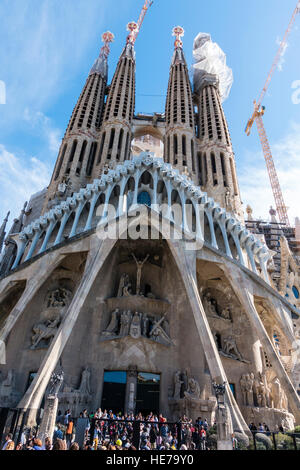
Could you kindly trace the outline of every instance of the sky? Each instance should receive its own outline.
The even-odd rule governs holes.
[[[109,30],[116,34],[109,59],[109,79],[111,79],[126,38],[126,23],[137,20],[144,0],[1,0],[0,7],[1,26],[0,38],[0,224],[9,209],[11,212],[10,221],[19,214],[25,200],[48,185],[57,156],[60,144],[72,112],[92,65],[100,50],[102,32]],[[227,55],[227,63],[233,71],[234,81],[230,94],[223,106],[228,121],[235,153],[238,177],[244,206],[251,204],[255,218],[269,219],[269,207],[274,204],[272,193],[257,131],[254,125],[250,138],[244,133],[245,125],[252,112],[253,100],[258,97],[297,2],[296,0],[253,0],[249,2],[238,0],[155,0],[147,15],[136,43],[136,113],[164,112],[165,98],[173,46],[172,27],[180,25],[185,29],[184,50],[189,67],[193,64],[193,40],[199,32],[209,33]],[[299,60],[300,14],[288,39],[288,46],[272,81],[263,103],[266,108],[264,120],[285,202],[289,209],[290,222],[300,215],[300,64]]]

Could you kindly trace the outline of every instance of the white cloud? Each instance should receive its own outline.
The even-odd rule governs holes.
[[[286,53],[287,49],[289,45],[287,42],[283,45],[283,47],[280,56],[277,66],[277,67],[280,72],[283,70],[283,66],[285,62],[285,58],[284,57]],[[282,39],[278,38],[276,39],[276,43],[279,47],[281,45]]]
[[[40,111],[30,111],[27,107],[24,112],[24,119],[30,126],[36,132],[44,139],[46,140],[49,149],[52,154],[57,154],[60,146],[61,140],[61,130],[54,127],[52,122],[50,118]]]
[[[288,213],[290,223],[294,225],[294,218],[300,216],[300,146],[300,123],[292,122],[288,134],[276,142],[270,143],[271,148],[285,204],[289,208]],[[268,212],[271,205],[275,208],[275,203],[265,162],[262,152],[252,153],[248,152],[245,157],[245,163],[240,172],[239,179],[242,197],[245,207],[248,203],[253,209],[253,216],[257,218],[269,219],[269,214]]]
[[[89,0],[88,6],[86,0],[37,0],[2,0],[0,7],[0,17],[4,19],[1,24],[0,37],[0,79],[6,81],[7,95],[7,104],[5,108],[5,114],[1,120],[3,124],[14,123],[17,117],[21,116],[25,107],[43,109],[66,88],[67,84],[78,70],[90,48],[97,44],[101,45],[102,26],[108,1]]]
[[[11,210],[10,221],[10,225],[13,218],[18,216],[23,206],[24,202],[29,200],[31,195],[39,191],[48,185],[51,177],[51,169],[41,161],[34,157],[23,159],[25,158],[18,157],[12,153],[8,152],[4,146],[0,144],[0,177],[1,215],[3,219],[7,212]]]
[[[0,104],[4,105],[6,102],[6,88],[5,81],[4,83],[1,79],[0,81]]]

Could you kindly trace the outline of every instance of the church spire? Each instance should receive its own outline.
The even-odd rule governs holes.
[[[107,81],[108,69],[108,65],[107,61],[110,51],[110,43],[114,41],[114,34],[109,31],[106,32],[102,34],[102,41],[104,44],[101,49],[100,52],[99,56],[96,60],[91,70],[89,75],[94,75],[92,74],[97,73],[100,75]]]
[[[219,79],[217,75],[201,71],[200,79],[195,81],[194,92],[195,105],[198,107],[197,124],[199,142],[197,155],[198,169],[198,184],[212,197],[223,207],[230,213],[235,213],[243,221],[243,212],[236,171],[235,158],[233,150],[229,131],[220,96]]]
[[[183,44],[181,38],[184,34],[184,29],[180,26],[173,28],[173,36],[176,37],[174,45],[175,50],[172,59],[170,71],[165,113],[166,117],[165,156],[166,162],[170,163],[184,173],[195,179],[194,145],[195,145],[194,117],[192,97],[192,91],[187,66],[182,48]]]
[[[24,217],[26,210],[27,202],[25,202],[20,214],[18,218],[15,218],[7,236],[5,242],[5,249],[2,256],[0,266],[0,276],[6,273],[10,270],[16,255],[17,247],[15,241],[10,237],[21,232],[24,226]],[[8,219],[9,213],[8,214],[5,220]]]
[[[110,50],[110,43],[114,40],[114,36],[109,30],[102,35],[102,40],[105,44],[101,49],[99,56],[91,69],[82,92],[74,109],[61,145],[55,168],[52,176],[43,210],[45,212],[72,194],[91,181],[93,169],[97,152],[97,141],[103,116],[105,95],[107,86],[108,65],[107,61]]]
[[[186,64],[183,52],[183,43],[181,39],[184,35],[184,29],[180,26],[176,26],[178,27],[174,27],[172,31],[172,35],[176,37],[174,44],[174,52],[172,61],[172,65],[182,63],[186,65]]]
[[[110,86],[103,117],[103,122],[100,135],[98,140],[99,146],[96,163],[93,176],[97,177],[105,165],[113,165],[117,162],[121,162],[129,158],[130,145],[131,139],[131,129],[135,105],[135,57],[134,44],[136,39],[137,29],[137,23],[131,21],[127,26],[128,34],[125,47],[124,47],[118,62],[117,67]]]
[[[5,231],[8,220],[10,213],[9,211],[7,214],[7,215],[4,220],[0,228],[0,253],[1,253],[6,233]]]

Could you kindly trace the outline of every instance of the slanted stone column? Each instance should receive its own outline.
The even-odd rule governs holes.
[[[296,421],[300,421],[300,399],[274,347],[274,345],[265,328],[259,316],[255,306],[253,293],[251,292],[246,278],[241,278],[240,273],[232,269],[230,273],[226,270],[227,277],[231,280],[232,287],[236,295],[239,299],[246,313],[253,328],[261,342],[263,347],[266,352],[274,370],[279,378],[282,385],[287,396],[290,410],[294,414]]]
[[[48,436],[52,440],[54,432],[58,405],[58,400],[57,396],[52,395],[48,395],[46,399],[44,411],[42,420],[39,431],[38,437],[45,445],[45,440]]]
[[[169,246],[174,257],[186,289],[188,299],[189,299],[195,322],[204,351],[212,379],[215,382],[222,383],[226,382],[226,397],[235,430],[245,433],[249,433],[248,427],[236,402],[228,384],[227,377],[214,340],[203,306],[198,289],[196,277],[196,251],[185,251],[180,241],[176,242],[168,240]]]
[[[225,402],[225,394],[226,390],[225,383],[221,385],[213,383],[214,390],[216,395],[218,404],[216,412],[217,434],[217,450],[233,450],[232,441],[232,436],[233,432],[232,421],[230,413],[228,406]]]
[[[62,384],[63,380],[63,372],[60,374],[52,374],[50,381],[51,385],[50,392],[46,399],[45,407],[43,416],[39,431],[38,438],[42,440],[44,445],[46,437],[48,437],[52,440],[53,435],[56,421],[57,410],[58,406],[58,400],[57,395]]]
[[[115,243],[116,240],[105,239],[101,242],[96,236],[93,242],[97,244],[92,251],[87,261],[84,273],[79,286],[66,313],[57,333],[50,346],[42,362],[37,375],[23,397],[19,405],[20,408],[35,410],[39,408],[42,398],[44,394],[51,375],[54,370],[64,348],[72,332],[79,315],[82,310],[87,297],[97,276]],[[100,240],[101,235],[98,233]]]
[[[2,330],[0,332],[0,364],[6,364],[6,341],[14,326],[40,288],[49,276],[49,259],[43,258],[36,264],[36,272],[40,272],[38,276],[32,274],[31,279],[27,281],[26,287],[21,297],[9,315]],[[62,262],[65,256],[53,254],[54,260],[51,264],[52,268],[52,271]]]

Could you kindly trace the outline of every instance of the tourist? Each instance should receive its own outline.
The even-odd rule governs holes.
[[[94,450],[90,440],[87,440],[84,446],[83,450],[87,451]],[[116,450],[115,448],[114,450]]]
[[[67,447],[69,448],[71,444],[72,440],[73,433],[73,429],[74,423],[72,418],[70,418],[67,426],[66,433],[66,437]]]
[[[61,410],[59,410],[57,415],[56,422],[58,424],[63,424],[63,418]]]
[[[43,442],[39,439],[35,438],[33,442],[33,450],[43,450],[42,443]]]
[[[54,442],[52,450],[54,451],[67,450],[67,446],[65,441],[61,439],[56,439],[56,441]]]
[[[46,436],[45,441],[44,449],[48,451],[52,450],[52,443],[50,438],[48,436],[47,438]]]
[[[252,432],[255,431],[257,431],[257,427],[255,426],[253,422],[251,424],[250,422],[249,428]]]
[[[77,442],[73,442],[70,447],[69,450],[72,451],[77,451],[79,450],[79,446]]]
[[[233,450],[238,450],[238,442],[234,434],[232,434],[232,446]]]
[[[271,434],[270,431],[270,430],[266,423],[263,423],[264,429],[264,430],[268,436],[269,435]]]
[[[53,442],[54,442],[58,439],[62,440],[64,436],[63,437],[63,433],[60,427],[60,425],[57,425],[57,426],[54,433],[53,438]]]
[[[157,436],[158,434],[157,430],[154,424],[152,424],[150,429],[150,433],[149,433],[151,449],[156,449]]]
[[[71,414],[69,409],[67,410],[66,410],[64,415],[63,422],[64,426],[68,426],[69,421]]]
[[[7,446],[9,446],[9,443],[12,442],[12,437],[13,437],[11,433],[10,433],[6,435],[5,438],[5,442],[2,448],[2,450],[6,450]]]
[[[199,433],[200,439],[200,449],[202,450],[206,450],[206,432],[204,428],[204,426],[201,426]]]

